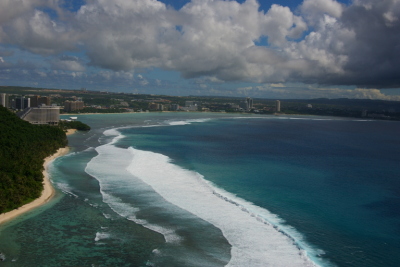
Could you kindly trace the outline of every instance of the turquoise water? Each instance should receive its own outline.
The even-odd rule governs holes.
[[[72,150],[70,154],[55,161],[50,170],[58,195],[52,203],[0,227],[0,252],[6,255],[6,261],[0,263],[5,266],[135,266],[264,266],[270,262],[273,266],[310,266],[314,263],[325,266],[396,266],[400,259],[400,206],[399,155],[400,141],[398,137],[400,126],[399,122],[373,121],[317,117],[251,116],[199,113],[160,113],[154,114],[85,115],[78,118],[94,128],[90,133],[78,133],[69,137]]]

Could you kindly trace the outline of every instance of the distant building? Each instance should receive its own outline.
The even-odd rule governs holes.
[[[276,112],[281,112],[281,108],[280,101],[278,100],[276,100]]]
[[[253,99],[249,97],[246,98],[247,105],[247,109],[250,110],[253,108]]]
[[[248,103],[245,99],[243,102],[242,100],[239,104],[240,108],[242,108],[242,109],[247,111],[249,108]]]
[[[199,106],[200,104],[200,102],[196,101],[185,101],[185,107],[195,106]]]
[[[129,106],[128,102],[124,101],[122,101],[122,103],[121,101],[119,105],[125,107],[129,107]]]
[[[237,110],[241,107],[239,105],[232,103],[228,103],[230,104],[227,104],[229,108],[236,110]]]
[[[179,110],[179,105],[177,104],[171,104],[170,107],[171,112],[172,111],[176,111]]]
[[[251,111],[249,110],[253,109],[253,99],[249,97],[247,97],[247,98],[239,103],[239,107],[244,110],[247,111]]]
[[[0,93],[0,105],[2,105],[4,107],[8,108],[9,106],[9,99],[7,94],[5,93]]]
[[[68,112],[74,111],[81,110],[84,108],[84,102],[82,101],[68,101],[68,100],[64,102],[64,109],[67,113]]]
[[[17,115],[22,119],[31,123],[32,124],[37,124],[44,125],[42,124],[53,125],[58,125],[60,118],[60,107],[58,106],[47,106],[43,105],[39,107],[35,107],[27,108],[22,112]]]
[[[50,106],[51,104],[51,98],[46,96],[42,97],[37,95],[30,98],[30,107],[38,107],[42,105]]]
[[[14,104],[15,102],[15,106],[14,108],[18,110],[23,110],[30,107],[30,99],[28,98],[23,97],[25,96],[21,96],[16,98]]]
[[[159,110],[159,104],[157,103],[151,102],[153,103],[149,103],[148,105],[148,109],[151,110],[155,111],[153,110]]]
[[[180,110],[185,111],[198,111],[198,106],[196,105],[192,105],[190,106],[180,107]]]
[[[185,101],[185,107],[181,107],[180,109],[184,111],[198,111],[198,109],[200,105],[201,104],[197,101]]]

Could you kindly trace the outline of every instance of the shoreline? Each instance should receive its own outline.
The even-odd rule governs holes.
[[[66,133],[67,137],[69,135],[71,135],[77,132],[77,129],[68,129]]]
[[[21,215],[50,201],[55,194],[55,190],[52,185],[50,181],[50,177],[48,171],[48,166],[52,161],[58,157],[65,155],[69,152],[69,147],[65,147],[57,150],[57,152],[50,156],[45,158],[43,166],[44,166],[43,175],[44,176],[43,181],[43,190],[40,197],[36,199],[31,202],[11,211],[1,214],[0,215],[0,225],[7,221],[11,220]]]

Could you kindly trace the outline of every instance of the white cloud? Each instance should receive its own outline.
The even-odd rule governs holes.
[[[24,16],[32,12],[32,11],[35,7],[44,6],[53,6],[52,1],[40,0],[3,0],[1,1],[0,2],[0,25],[4,24],[16,18]]]
[[[400,87],[400,71],[397,65],[400,60],[400,0],[355,0],[348,7],[334,0],[305,0],[299,8],[296,16],[289,8],[274,4],[265,12],[260,10],[257,0],[248,0],[243,2],[215,0],[192,0],[179,10],[175,10],[156,0],[90,0],[78,12],[71,14],[57,6],[57,0],[3,0],[0,4],[0,42],[17,46],[37,54],[50,55],[78,49],[86,54],[90,65],[114,71],[116,76],[138,69],[155,68],[177,71],[185,78],[208,77],[217,81],[244,81],[268,83],[301,82],[305,83],[362,85],[368,87]],[[54,59],[51,64],[56,69],[75,72],[86,71],[82,61]],[[59,14],[55,19],[37,8],[44,5],[53,8]],[[148,85],[148,81],[141,79],[142,85]],[[259,40],[268,40],[266,45]],[[102,72],[105,78],[109,75]],[[12,10],[7,14],[6,9]]]
[[[139,83],[143,86],[145,86],[149,84],[149,82],[143,75],[139,74],[138,73],[137,77],[139,81]]]
[[[307,19],[313,25],[319,21],[324,15],[328,15],[337,18],[341,17],[344,9],[344,5],[334,0],[305,0],[300,7],[302,13]]]
[[[47,14],[39,10],[33,10],[24,16],[17,17],[0,26],[0,42],[4,43],[8,43],[21,46],[23,48],[35,53],[47,55],[75,49],[75,43],[79,38],[79,34],[68,26],[61,22],[52,20]]]
[[[86,70],[86,69],[77,57],[69,57],[66,56],[59,58],[52,61],[51,64],[52,69],[62,70],[78,72],[82,72]]]

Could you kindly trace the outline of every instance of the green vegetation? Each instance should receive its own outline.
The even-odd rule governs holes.
[[[6,212],[21,206],[39,197],[43,188],[42,182],[43,180],[43,167],[44,159],[53,154],[60,148],[66,146],[68,141],[63,130],[57,127],[45,125],[34,125],[22,120],[2,106],[0,106],[0,213]]]
[[[88,131],[91,129],[90,126],[79,121],[60,121],[59,123],[59,127],[64,130],[72,129],[76,129],[80,131]]]

